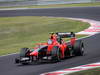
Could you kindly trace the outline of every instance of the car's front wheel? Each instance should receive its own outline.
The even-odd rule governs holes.
[[[62,61],[61,60],[61,52],[59,47],[58,46],[54,46],[51,52],[52,60],[54,62]]]

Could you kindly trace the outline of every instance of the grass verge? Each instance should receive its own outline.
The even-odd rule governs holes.
[[[100,75],[100,68],[97,68],[93,69],[82,71],[69,74],[64,74],[67,75]]]
[[[61,4],[49,5],[37,5],[25,6],[17,6],[9,7],[11,6],[7,7],[0,7],[1,8],[53,8],[66,7],[82,7],[86,6],[84,7],[89,6],[87,7],[96,6],[100,6],[100,2],[93,2],[91,3],[81,3],[69,4]]]
[[[83,30],[89,27],[89,24],[88,23],[84,23],[79,21],[71,20],[63,18],[59,18],[43,17],[37,17],[31,16],[33,17],[27,16],[28,17],[23,16],[25,17],[0,17],[0,55],[8,54],[11,53],[18,52],[20,48],[25,47],[31,47],[31,48],[33,47],[35,43],[43,42],[47,40],[48,40],[49,36],[48,32],[69,32],[73,31],[74,32],[78,32]]]

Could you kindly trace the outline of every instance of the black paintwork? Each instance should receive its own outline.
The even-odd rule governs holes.
[[[85,45],[85,54],[84,56],[80,56],[66,59],[61,62],[55,63],[43,63],[39,64],[41,63],[31,65],[21,66],[23,65],[18,65],[14,64],[14,58],[18,56],[17,54],[13,55],[6,56],[2,57],[0,57],[0,75],[38,75],[42,73],[52,71],[68,68],[90,63],[95,62],[96,62],[100,61],[100,34],[96,34],[96,35],[90,37],[83,40]],[[51,9],[53,8],[47,9],[35,9],[19,10],[0,11],[0,16],[2,17],[6,16],[4,17],[11,16],[48,16],[65,17],[71,17],[86,18],[100,21],[100,7],[76,7],[72,8],[55,8]]]

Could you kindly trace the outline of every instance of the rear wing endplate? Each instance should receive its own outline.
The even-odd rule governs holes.
[[[68,33],[66,32],[58,32],[56,33],[58,37],[59,36],[61,38],[68,38],[75,37],[75,33],[73,32]]]

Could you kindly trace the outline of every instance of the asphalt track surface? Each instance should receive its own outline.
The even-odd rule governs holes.
[[[14,64],[14,58],[18,56],[17,54],[13,55],[6,56],[2,57],[0,57],[0,75],[38,75],[42,73],[47,72],[63,69],[77,66],[90,63],[99,62],[100,60],[100,34],[96,34],[96,35],[83,39],[85,46],[85,55],[83,56],[75,57],[64,60],[62,62],[54,63],[41,63],[29,65],[24,66],[22,65],[18,65]],[[0,11],[0,17],[18,16],[47,16],[64,17],[69,17],[80,18],[84,18],[96,20],[100,21],[100,7],[76,7],[74,8],[55,8],[51,9],[53,8],[47,9],[35,9],[19,10],[12,10]]]

